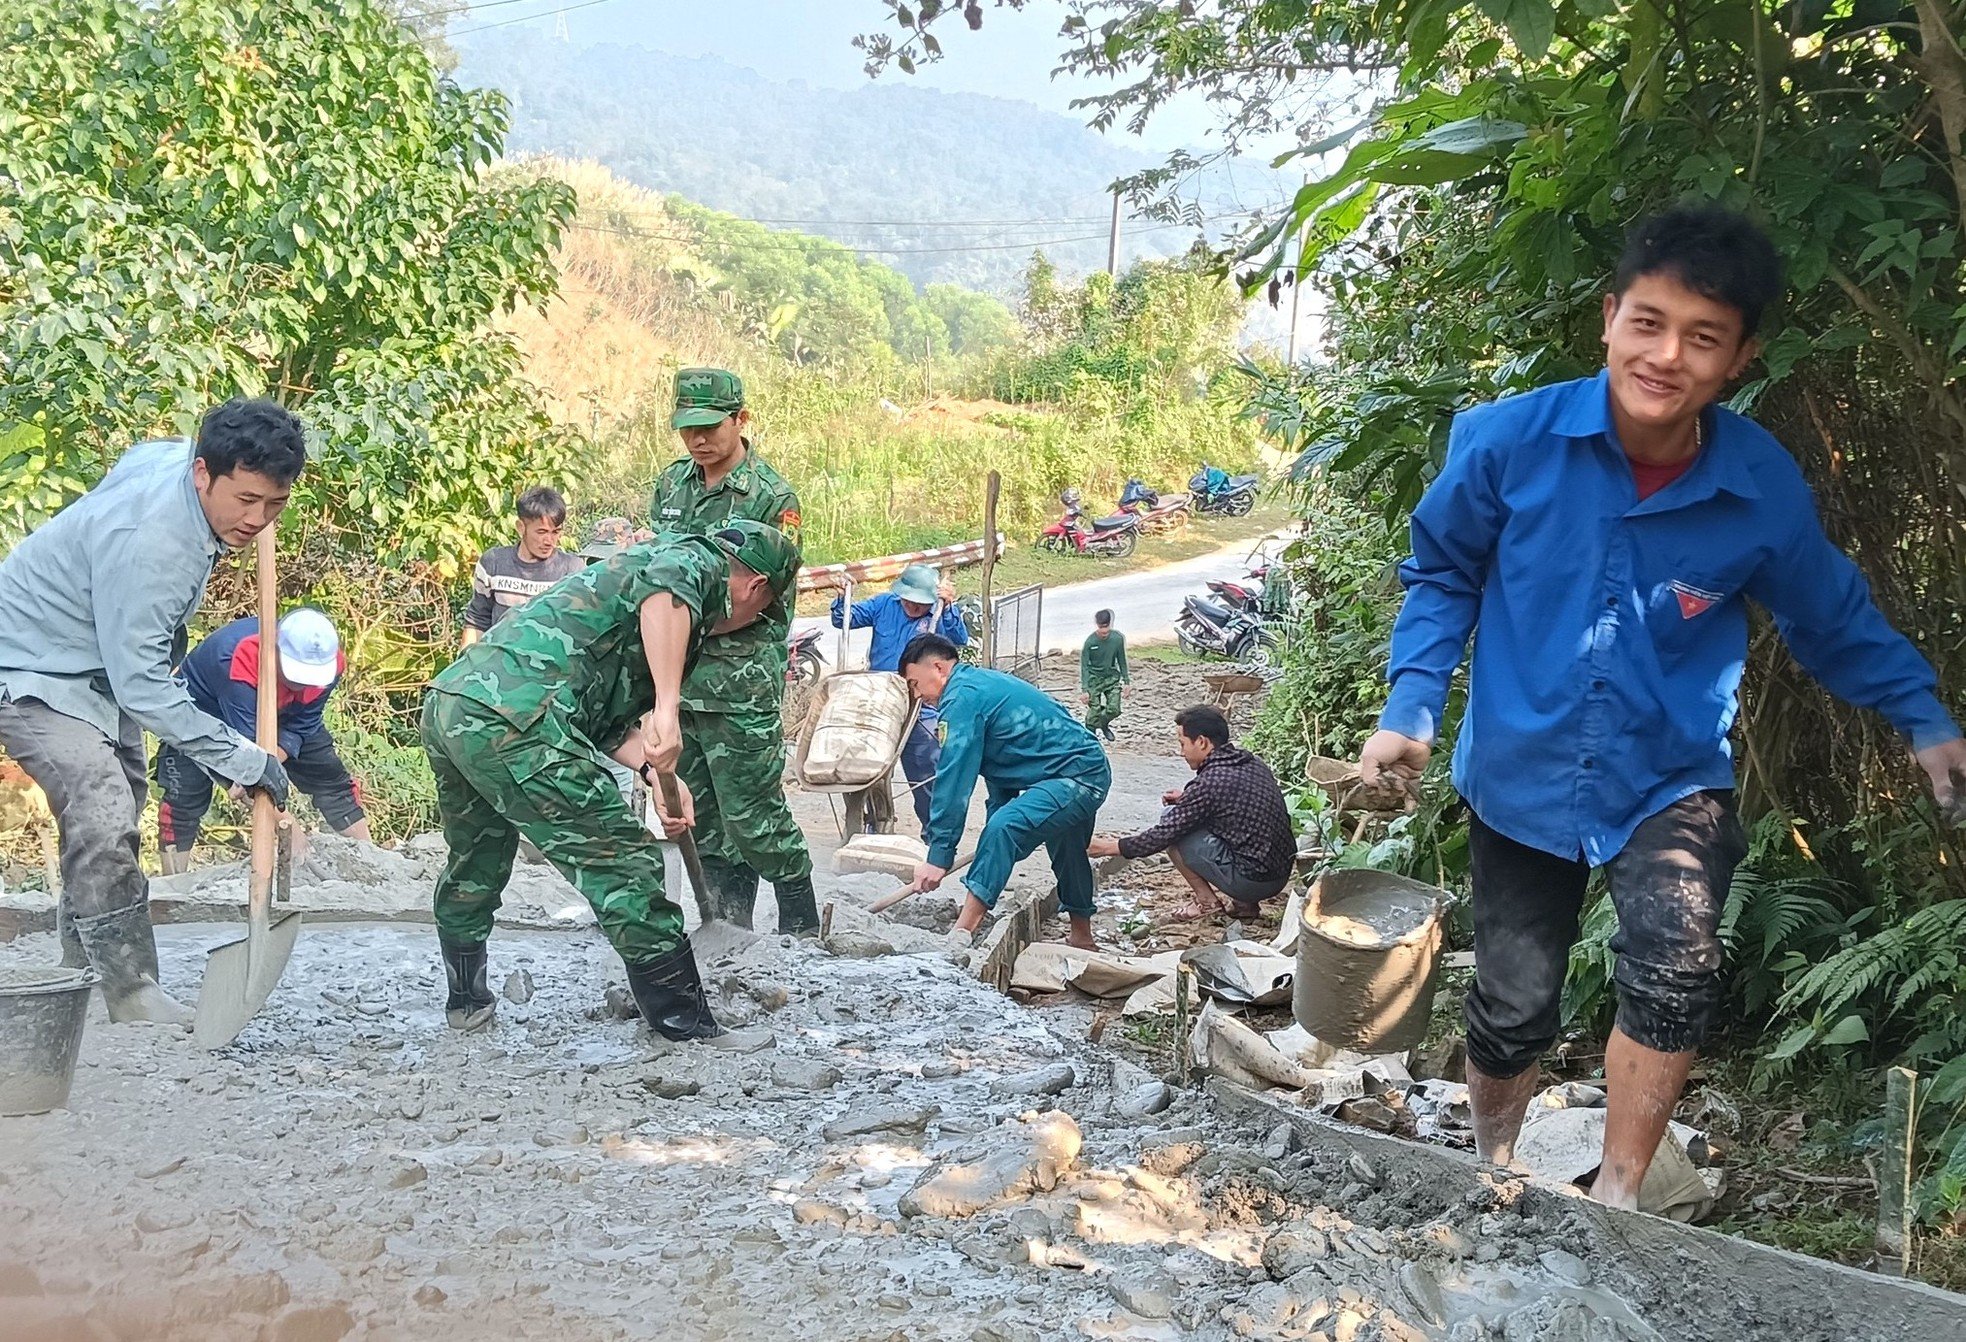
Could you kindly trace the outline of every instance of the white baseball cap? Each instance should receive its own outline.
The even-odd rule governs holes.
[[[325,614],[314,608],[299,608],[282,617],[278,626],[279,673],[282,679],[299,686],[325,687],[333,683],[339,674],[340,639],[335,627]]]

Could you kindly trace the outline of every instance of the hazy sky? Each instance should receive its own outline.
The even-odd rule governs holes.
[[[802,80],[813,85],[849,89],[867,85],[861,54],[850,45],[854,35],[879,28],[889,15],[881,0],[603,0],[580,7],[582,0],[504,0],[456,17],[452,31],[463,32],[482,24],[510,22],[550,32],[555,11],[563,8],[570,36],[575,42],[626,42],[682,56],[714,56],[777,80]],[[1086,113],[1070,109],[1071,100],[1099,87],[1085,80],[1051,74],[1065,45],[1057,30],[1066,10],[1055,0],[1035,0],[1021,12],[986,5],[984,27],[972,33],[958,19],[944,35],[944,59],[909,76],[890,69],[883,81],[1018,99],[1082,120]],[[1163,110],[1142,138],[1115,129],[1112,139],[1154,152],[1206,143],[1214,118],[1198,97]]]

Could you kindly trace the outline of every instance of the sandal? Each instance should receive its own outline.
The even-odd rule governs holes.
[[[1181,922],[1201,921],[1214,916],[1220,912],[1219,906],[1204,906],[1199,900],[1191,899],[1185,903],[1177,906],[1169,911],[1168,916],[1172,921]]]
[[[1261,918],[1264,913],[1260,904],[1245,904],[1232,901],[1227,910],[1228,914],[1233,918],[1246,921],[1253,921]]]

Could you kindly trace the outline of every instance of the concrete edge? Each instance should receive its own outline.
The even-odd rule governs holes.
[[[1058,912],[1058,897],[1055,887],[1047,886],[1042,889],[1007,892],[996,910],[993,924],[974,961],[976,977],[1000,993],[1009,993],[1017,957],[1039,938],[1043,923]]]
[[[1966,1336],[1966,1297],[1651,1215],[1613,1210],[1541,1181],[1525,1179],[1523,1197],[1530,1213],[1564,1217],[1583,1234],[1582,1241],[1567,1246],[1640,1312],[1669,1311],[1675,1316],[1656,1325],[1685,1336],[1781,1335],[1797,1339],[1921,1339]],[[1483,1192],[1488,1181],[1472,1154],[1391,1137],[1344,1125],[1223,1079],[1209,1078],[1205,1091],[1231,1113],[1289,1123],[1307,1147],[1363,1157],[1390,1183],[1429,1186],[1445,1209]]]

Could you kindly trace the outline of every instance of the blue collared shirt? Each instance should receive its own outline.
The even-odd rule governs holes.
[[[111,740],[130,737],[133,724],[178,747],[218,777],[249,785],[261,779],[269,756],[211,715],[198,709],[184,683],[170,675],[173,638],[198,608],[215,561],[226,550],[207,522],[191,478],[192,444],[183,440],[161,440],[131,446],[98,485],[29,535],[0,562],[0,690],[16,698],[36,698],[55,711],[92,724]]]
[[[1445,467],[1412,515],[1412,555],[1399,570],[1408,594],[1394,630],[1383,728],[1431,742],[1455,671],[1473,633],[1468,703],[1454,758],[1454,782],[1486,824],[1528,846],[1601,865],[1617,855],[1641,821],[1694,791],[1734,786],[1729,734],[1747,649],[1747,597],[1766,609],[1803,668],[1845,701],[1880,712],[1920,749],[1957,737],[1960,731],[1937,698],[1931,666],[1877,611],[1859,569],[1824,536],[1801,470],[1771,434],[1739,415],[1715,406],[1703,415],[1704,448],[1688,472],[1642,502],[1611,423],[1606,374],[1472,408],[1455,418]]]
[[[898,671],[901,653],[914,637],[931,630],[932,611],[917,617],[909,617],[900,598],[889,592],[853,604],[849,628],[870,628],[869,669],[893,672]],[[960,648],[969,642],[969,632],[960,612],[952,605],[947,605],[933,630]],[[834,598],[831,608],[831,623],[838,629],[846,617],[843,594]]]
[[[939,700],[941,750],[930,817],[925,833],[929,863],[946,868],[953,864],[977,778],[984,779],[992,812],[1007,798],[1047,780],[1068,780],[1097,792],[1102,801],[1111,783],[1110,761],[1091,733],[1053,698],[1017,676],[961,664],[954,667]]]

